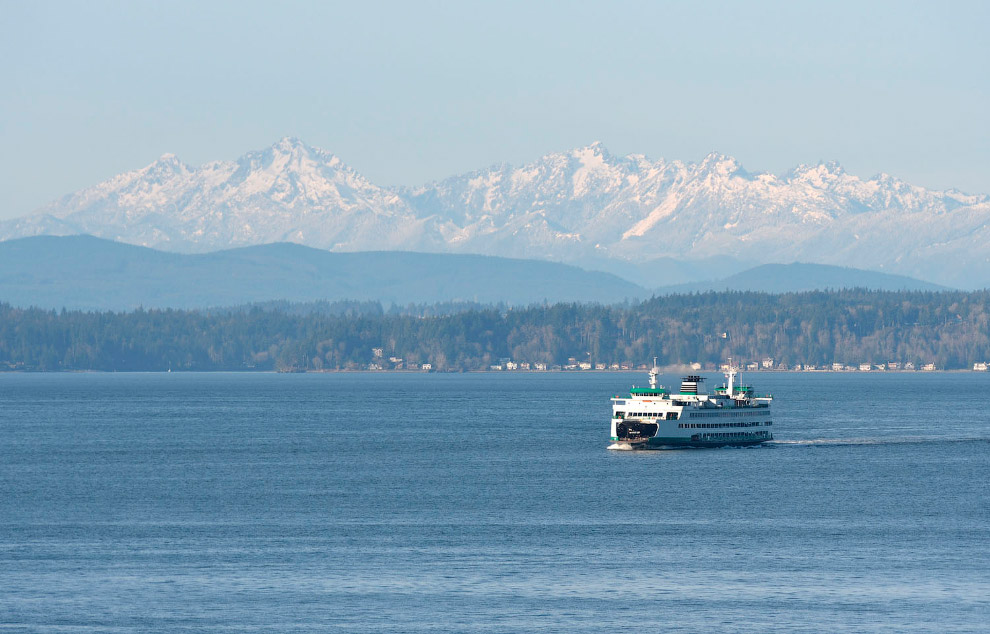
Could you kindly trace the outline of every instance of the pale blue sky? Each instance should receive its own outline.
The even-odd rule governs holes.
[[[735,156],[748,170],[781,172],[798,164],[833,159],[863,178],[884,171],[918,185],[990,194],[990,3],[818,2],[385,3],[247,2],[28,2],[0,0],[0,219],[23,215],[57,197],[173,152],[189,164],[232,158],[290,135],[331,151],[378,184],[416,184],[500,162],[519,164],[549,153],[601,140],[614,154],[643,153],[655,158],[698,160],[712,150]]]

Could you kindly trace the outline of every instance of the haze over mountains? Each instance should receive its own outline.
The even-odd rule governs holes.
[[[650,297],[649,291],[613,275],[558,263],[464,254],[429,254],[402,252],[333,253],[290,243],[269,244],[201,254],[171,253],[84,236],[59,237],[43,236],[0,242],[0,300],[21,307],[35,306],[49,309],[128,310],[139,308],[201,308],[233,306],[279,300],[306,302],[325,300],[372,300],[386,304],[431,303],[459,301],[493,304],[501,302],[518,305],[548,302],[593,302],[614,303]]]
[[[655,290],[647,289],[608,273],[586,270],[559,263],[464,254],[430,254],[403,252],[334,253],[289,243],[268,244],[201,254],[176,254],[84,236],[40,236],[0,242],[0,301],[21,307],[35,306],[47,309],[130,310],[137,308],[202,308],[235,306],[273,301],[368,300],[388,305],[427,304],[461,301],[487,304],[504,303],[517,306],[545,302],[592,302],[609,303],[648,299],[656,292],[663,293],[729,289],[780,292],[857,286],[889,290],[935,290],[934,286],[906,278],[819,265],[768,265],[728,280]]]
[[[721,279],[680,284],[662,287],[656,290],[657,294],[664,295],[711,291],[749,291],[771,293],[784,293],[857,288],[894,291],[931,291],[950,290],[946,287],[904,276],[829,265],[801,263],[786,264],[764,264]]]
[[[28,216],[0,223],[0,240],[27,236],[85,234],[177,252],[200,253],[240,246],[290,242],[333,251],[397,250],[442,253],[472,253],[521,258],[548,259],[622,273],[648,288],[693,280],[652,277],[673,261],[678,271],[706,270],[694,280],[728,276],[756,264],[801,261],[897,273],[960,288],[990,286],[990,197],[951,191],[931,191],[883,174],[867,180],[845,173],[837,163],[800,166],[783,175],[747,172],[733,158],[713,153],[697,164],[638,156],[613,157],[599,144],[546,156],[523,167],[496,166],[417,187],[383,187],[369,181],[332,154],[289,138],[233,161],[216,161],[193,169],[169,154],[148,166],[69,195]],[[725,269],[722,275],[710,275],[714,257]]]

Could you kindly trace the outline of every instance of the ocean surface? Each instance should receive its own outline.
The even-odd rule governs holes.
[[[639,632],[973,632],[990,630],[990,373],[845,374],[751,374],[743,378],[775,396],[775,442],[757,448],[609,452],[609,397],[647,379],[639,373],[465,374],[0,374],[0,632]]]

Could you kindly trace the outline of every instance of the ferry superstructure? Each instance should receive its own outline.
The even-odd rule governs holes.
[[[730,363],[725,375],[728,382],[714,389],[714,394],[706,394],[703,377],[693,374],[682,379],[679,392],[674,393],[658,383],[659,371],[655,362],[649,373],[649,387],[631,389],[628,397],[618,396],[612,398],[611,441],[616,449],[647,449],[685,447],[712,447],[756,445],[773,439],[770,406],[772,395],[756,396],[751,386],[735,385],[736,371]]]

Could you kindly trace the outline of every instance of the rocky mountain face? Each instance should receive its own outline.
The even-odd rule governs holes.
[[[231,247],[287,241],[335,251],[394,250],[470,253],[556,260],[592,266],[597,262],[626,263],[640,268],[648,260],[732,258],[749,263],[801,261],[887,271],[964,288],[990,285],[990,196],[926,190],[882,173],[867,181],[846,173],[835,163],[801,166],[783,175],[747,172],[732,158],[712,153],[699,163],[648,159],[643,155],[612,156],[599,144],[547,156],[522,167],[500,165],[414,188],[389,188],[373,184],[331,154],[289,138],[266,149],[249,153],[234,162],[217,161],[193,169],[169,154],[150,165],[65,197],[31,215],[0,223],[0,239],[39,235],[90,234],[129,243],[182,252],[202,252]]]

